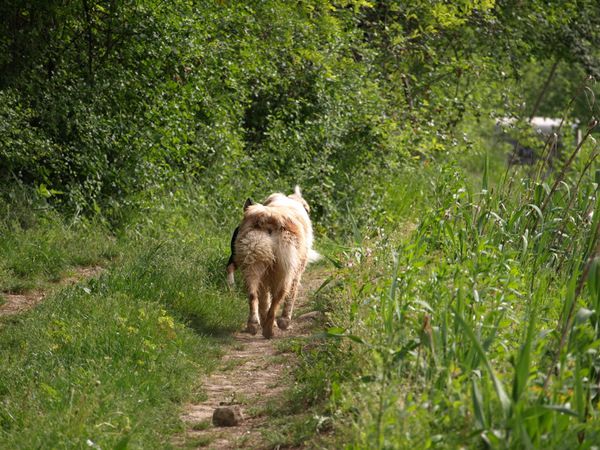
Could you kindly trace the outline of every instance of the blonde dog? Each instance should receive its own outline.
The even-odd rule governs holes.
[[[312,249],[313,241],[313,232],[309,214],[309,206],[302,196],[300,188],[296,186],[293,194],[287,196],[278,192],[270,195],[263,204],[254,204],[249,198],[244,206],[244,218],[234,233],[231,243],[232,254],[227,267],[229,284],[233,284],[233,272],[237,267],[241,270],[248,293],[249,305],[249,314],[246,331],[256,335],[260,323],[264,338],[272,338],[274,331],[274,321],[280,303],[285,300],[282,315],[277,321],[278,328],[284,330],[289,327],[301,277],[308,263],[319,259],[319,254]]]

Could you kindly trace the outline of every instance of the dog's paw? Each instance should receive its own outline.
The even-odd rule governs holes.
[[[282,317],[279,317],[277,320],[277,324],[279,329],[283,330],[287,330],[289,328],[290,324],[290,319]]]
[[[268,326],[262,328],[262,334],[266,339],[270,339],[273,337],[274,333],[273,326],[271,325],[270,327]]]
[[[245,332],[249,333],[253,335],[256,335],[258,331],[259,324],[257,323],[248,322]]]

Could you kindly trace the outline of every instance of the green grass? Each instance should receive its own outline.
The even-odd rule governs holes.
[[[202,421],[197,423],[192,426],[192,429],[196,431],[202,431],[207,429],[211,427],[213,425],[208,421]]]
[[[322,239],[320,249],[327,257],[330,274],[314,295],[313,307],[321,311],[328,332],[280,344],[280,350],[295,352],[299,361],[287,397],[279,404],[253,413],[281,418],[271,421],[266,436],[268,445],[361,448],[589,448],[600,439],[597,390],[600,332],[600,265],[597,261],[600,214],[596,214],[598,201],[593,166],[575,163],[567,173],[548,180],[527,178],[521,169],[506,179],[500,158],[490,159],[477,180],[472,166],[463,171],[448,163],[410,170],[388,185],[371,216],[359,221],[349,215],[347,228],[353,231],[343,245]],[[112,234],[101,225],[71,225],[53,221],[12,228],[1,239],[7,283],[42,285],[75,265],[111,260],[109,267],[99,278],[55,292],[34,311],[0,320],[0,448],[66,447],[155,448],[169,446],[183,427],[178,418],[182,401],[204,399],[198,376],[214,368],[230,332],[242,326],[245,310],[243,295],[226,289],[223,267],[228,254],[230,220],[214,214],[198,192],[189,188],[153,200]],[[43,262],[54,261],[63,268],[53,275]],[[191,445],[211,445],[203,439]]]
[[[201,206],[188,208],[189,195],[179,202],[169,201],[168,212],[163,205],[131,219],[130,225],[118,232],[116,242],[110,244],[119,254],[118,260],[98,278],[55,292],[31,312],[0,319],[0,448],[85,448],[96,445],[102,448],[161,448],[169,446],[173,435],[182,431],[179,413],[183,401],[203,395],[197,386],[202,374],[214,368],[231,331],[238,329],[243,321],[245,303],[239,293],[227,290],[223,269],[228,247],[228,229],[208,225]],[[41,272],[33,266],[23,275],[35,277]],[[77,247],[84,241],[78,233],[71,245]]]
[[[30,227],[26,228],[14,224],[1,226],[0,241],[0,291],[20,292],[45,286],[50,282],[57,282],[72,269],[79,266],[106,265],[118,252],[115,239],[101,223],[82,221],[70,224],[51,214],[47,214]]]
[[[317,296],[317,302],[328,315],[329,335],[310,351],[300,351],[301,365],[297,372],[296,403],[306,407],[315,405],[333,422],[335,433],[329,437],[328,446],[352,448],[516,448],[588,448],[600,440],[597,401],[599,323],[598,264],[588,259],[598,253],[598,213],[591,220],[589,213],[598,209],[594,175],[581,164],[562,181],[521,179],[523,172],[510,179],[484,172],[477,184],[450,164],[430,170],[419,186],[397,184],[390,190],[405,211],[417,206],[410,214],[419,221],[412,233],[399,232],[392,221],[381,229],[362,229],[351,247],[341,248],[332,258],[338,265],[332,280]],[[424,199],[411,198],[418,191]]]

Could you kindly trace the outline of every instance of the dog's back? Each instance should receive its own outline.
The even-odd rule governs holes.
[[[307,234],[306,220],[293,208],[275,204],[267,205],[254,204],[246,210],[236,238],[234,259],[236,266],[240,268],[246,280],[260,272],[286,273],[297,271],[301,263],[306,260],[308,248],[306,240]]]
[[[233,258],[234,266],[241,270],[248,291],[250,310],[247,330],[252,333],[256,333],[259,322],[259,313],[264,336],[268,338],[272,337],[274,320],[278,305],[283,299],[287,299],[282,316],[278,321],[279,328],[286,329],[289,325],[300,278],[310,258],[314,260],[316,253],[312,249],[313,234],[308,212],[308,206],[302,197],[298,187],[289,197],[282,194],[273,194],[262,204],[254,204],[247,207],[233,246],[234,253]]]

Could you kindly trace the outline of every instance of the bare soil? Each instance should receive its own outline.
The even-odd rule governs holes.
[[[0,317],[20,313],[28,310],[34,307],[42,301],[53,291],[57,288],[72,284],[76,284],[82,280],[94,277],[100,274],[104,269],[100,266],[87,266],[74,268],[72,274],[52,284],[46,289],[41,289],[29,291],[22,293],[8,293],[2,292],[0,294],[5,302],[0,305]]]
[[[205,379],[202,383],[207,399],[203,401],[186,405],[181,417],[186,425],[185,435],[179,438],[177,444],[188,448],[192,447],[215,449],[256,449],[269,448],[267,436],[269,413],[281,403],[284,392],[288,388],[290,379],[289,373],[295,362],[293,353],[279,351],[282,341],[309,335],[318,313],[312,312],[301,314],[308,306],[308,294],[318,288],[324,276],[316,270],[309,271],[305,273],[296,304],[296,312],[289,329],[284,331],[276,329],[274,339],[267,340],[259,333],[254,336],[241,332],[234,334],[234,342],[221,361],[220,367]],[[239,426],[218,428],[212,425],[212,415],[217,406],[237,404],[241,406],[244,419]]]

